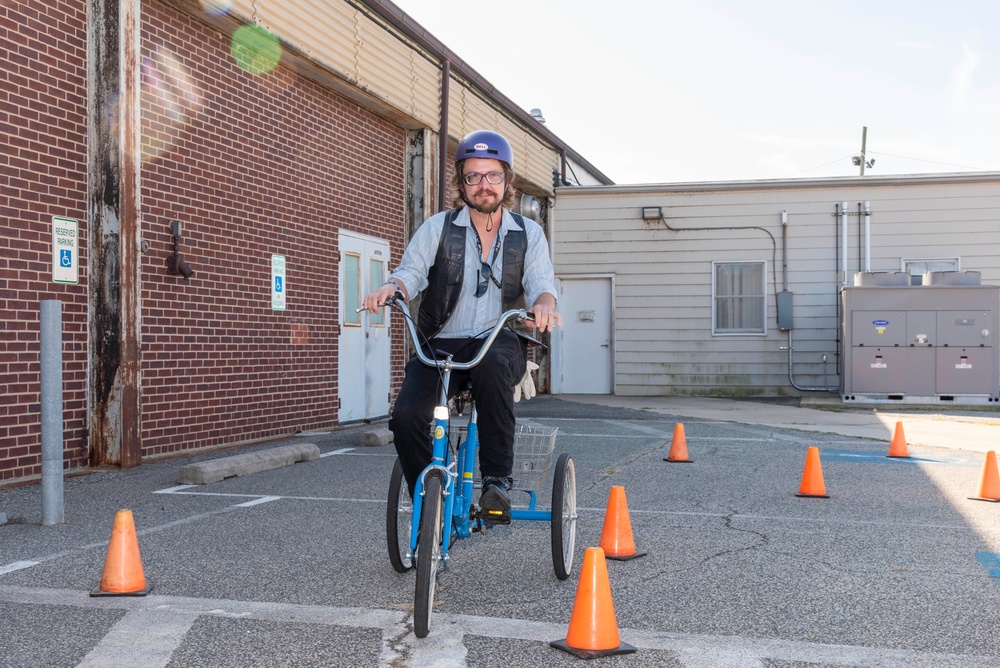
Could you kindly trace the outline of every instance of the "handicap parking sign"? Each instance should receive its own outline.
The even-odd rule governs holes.
[[[273,310],[284,310],[286,306],[286,294],[285,290],[286,268],[286,260],[284,256],[278,255],[272,255],[271,260],[272,289],[271,304]]]
[[[53,282],[75,284],[79,281],[78,272],[78,221],[53,215],[52,222],[52,278]]]

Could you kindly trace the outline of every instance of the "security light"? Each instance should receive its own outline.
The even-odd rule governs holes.
[[[642,207],[642,218],[646,221],[658,221],[663,219],[662,207],[656,206],[651,207]]]

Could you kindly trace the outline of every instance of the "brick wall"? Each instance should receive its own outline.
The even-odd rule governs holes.
[[[287,434],[337,423],[338,229],[346,229],[390,240],[393,264],[403,251],[405,131],[285,68],[250,75],[233,61],[229,38],[168,6],[152,1],[142,4],[142,238],[149,246],[142,258],[142,457],[148,457]],[[0,2],[0,171],[3,176],[0,216],[0,483],[30,478],[40,473],[38,314],[40,299],[63,299],[65,334],[66,468],[86,466],[87,305],[86,246],[86,4],[83,0],[55,2]],[[81,272],[79,285],[65,286],[51,282],[51,217],[57,215],[80,219]],[[271,254],[285,255],[287,263],[287,309],[271,310]],[[181,254],[196,273],[188,282],[166,272],[172,245],[169,222],[182,221]],[[403,362],[402,331],[393,337],[392,364],[397,385]]]
[[[389,239],[394,259],[401,253],[404,209],[404,131],[284,68],[251,75],[233,62],[228,38],[162,4],[147,3],[143,14],[143,134],[147,138],[143,171],[143,235],[151,244],[142,261],[143,457],[272,436],[337,424],[338,229],[346,229]],[[172,249],[169,221],[182,221],[181,254],[196,273],[188,282],[166,272],[166,260]],[[271,254],[283,255],[287,262],[287,309],[271,311]]]
[[[22,0],[0,3],[0,225],[0,483],[40,476],[39,315],[41,300],[62,300],[64,339],[64,457],[67,468],[78,468],[86,463],[86,290],[85,153],[86,62],[85,3]],[[53,215],[79,220],[81,281],[76,286],[52,282],[51,243]]]

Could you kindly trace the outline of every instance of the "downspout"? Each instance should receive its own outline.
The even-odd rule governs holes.
[[[446,200],[448,188],[447,181],[447,156],[448,138],[450,82],[451,60],[446,57],[442,62],[440,129],[438,137],[438,198],[436,212],[443,211],[446,207]]]

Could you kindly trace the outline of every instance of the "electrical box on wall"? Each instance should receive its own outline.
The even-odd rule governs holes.
[[[843,288],[843,344],[844,362],[841,393],[843,402],[892,403],[939,403],[977,405],[1000,403],[1000,347],[996,338],[1000,327],[1000,286],[964,285],[931,285],[899,287],[872,286]]]
[[[780,331],[787,331],[793,329],[793,314],[792,310],[793,298],[793,293],[786,290],[777,293],[776,307],[777,315],[777,326]]]

